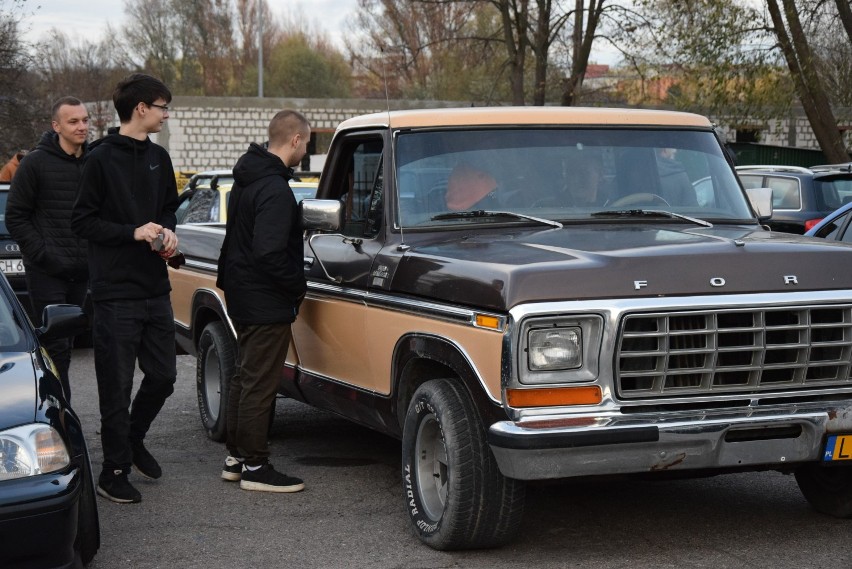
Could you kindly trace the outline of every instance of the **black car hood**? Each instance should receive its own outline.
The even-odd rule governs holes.
[[[31,354],[27,352],[0,352],[0,430],[20,425],[34,422],[36,417],[38,400],[37,386]]]
[[[398,264],[391,286],[397,292],[503,311],[523,302],[589,299],[823,290],[852,288],[852,274],[847,270],[852,262],[852,247],[810,238],[740,226],[718,226],[711,228],[677,225],[609,224],[544,230],[509,230],[502,232],[446,232],[438,239],[415,243]]]

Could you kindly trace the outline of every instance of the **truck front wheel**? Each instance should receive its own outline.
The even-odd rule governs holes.
[[[511,540],[519,528],[524,506],[524,486],[522,482],[506,478],[500,473],[486,440],[484,429],[463,387],[456,381],[436,378],[417,388],[407,410],[402,439],[402,470],[406,507],[415,533],[421,541],[438,550],[466,549],[496,547]]]
[[[198,404],[201,420],[209,438],[215,441],[224,441],[226,434],[226,411],[230,380],[235,370],[236,348],[223,323],[217,321],[209,323],[203,330],[198,343],[196,375]]]
[[[852,518],[852,466],[824,466],[815,463],[805,465],[798,468],[795,473],[796,480],[806,500],[819,512],[839,518]]]

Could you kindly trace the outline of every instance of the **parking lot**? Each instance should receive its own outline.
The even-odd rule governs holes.
[[[793,477],[772,473],[750,473],[695,480],[656,481],[620,479],[557,485],[536,485],[529,489],[524,527],[517,541],[497,551],[438,552],[421,545],[408,530],[399,477],[400,443],[294,401],[280,400],[271,438],[272,459],[280,470],[303,477],[308,489],[298,494],[280,495],[241,491],[236,485],[218,478],[225,453],[222,445],[208,440],[200,426],[195,398],[195,359],[179,356],[177,387],[148,436],[148,447],[163,465],[164,477],[152,483],[130,476],[143,496],[142,504],[120,505],[99,499],[103,545],[90,568],[219,568],[250,567],[347,568],[423,568],[430,567],[500,568],[519,567],[636,568],[848,567],[852,561],[848,538],[852,522],[827,518],[812,511],[799,492]],[[101,458],[96,391],[91,350],[75,350],[71,371],[72,403],[82,419],[97,473]]]

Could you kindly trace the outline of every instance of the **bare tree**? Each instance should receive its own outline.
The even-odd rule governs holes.
[[[452,0],[358,0],[358,34],[346,40],[347,51],[353,65],[360,92],[377,96],[406,97],[411,98],[490,99],[495,91],[494,85],[500,81],[501,60],[495,59],[495,49],[499,41],[499,23],[495,22],[496,14],[487,0],[472,0],[463,2]]]
[[[773,26],[773,30],[795,86],[800,101],[816,138],[827,159],[833,162],[845,162],[849,160],[837,122],[822,79],[819,73],[816,59],[812,51],[799,15],[800,8],[794,0],[782,0],[781,6],[776,0],[766,0],[766,4]]]
[[[27,13],[27,7],[24,0],[13,0],[10,7],[0,7],[0,131],[3,135],[0,139],[0,163],[4,163],[13,154],[19,150],[30,148],[36,142],[39,132],[45,124],[50,111],[46,111],[43,99],[37,93],[35,77],[27,71],[32,62],[27,45],[21,38],[20,32],[23,18]]]

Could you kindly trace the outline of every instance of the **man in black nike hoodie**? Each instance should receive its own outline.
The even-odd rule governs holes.
[[[240,363],[230,382],[226,416],[228,453],[221,475],[225,480],[240,481],[241,489],[272,492],[296,492],[305,488],[302,480],[277,472],[269,462],[268,438],[269,416],[283,372],[291,335],[291,326],[306,290],[302,233],[296,200],[288,182],[293,176],[292,166],[297,165],[305,155],[311,127],[305,117],[296,111],[285,110],[277,113],[270,122],[268,149],[253,143],[235,166],[225,239],[220,253],[217,285],[224,291],[229,316],[237,332]]]
[[[166,150],[150,141],[148,134],[159,132],[168,116],[171,93],[161,81],[145,74],[132,74],[119,83],[112,96],[121,124],[117,131],[92,144],[82,170],[78,196],[72,214],[71,227],[76,234],[88,240],[90,284],[94,310],[93,339],[101,418],[101,432],[104,460],[97,490],[100,495],[119,503],[140,502],[141,494],[127,480],[132,466],[145,477],[155,479],[162,475],[161,468],[142,443],[152,422],[173,390],[176,376],[176,360],[173,315],[169,295],[171,290],[165,260],[177,251],[176,222],[177,192],[173,166]],[[133,380],[137,357],[143,377],[131,407]]]

